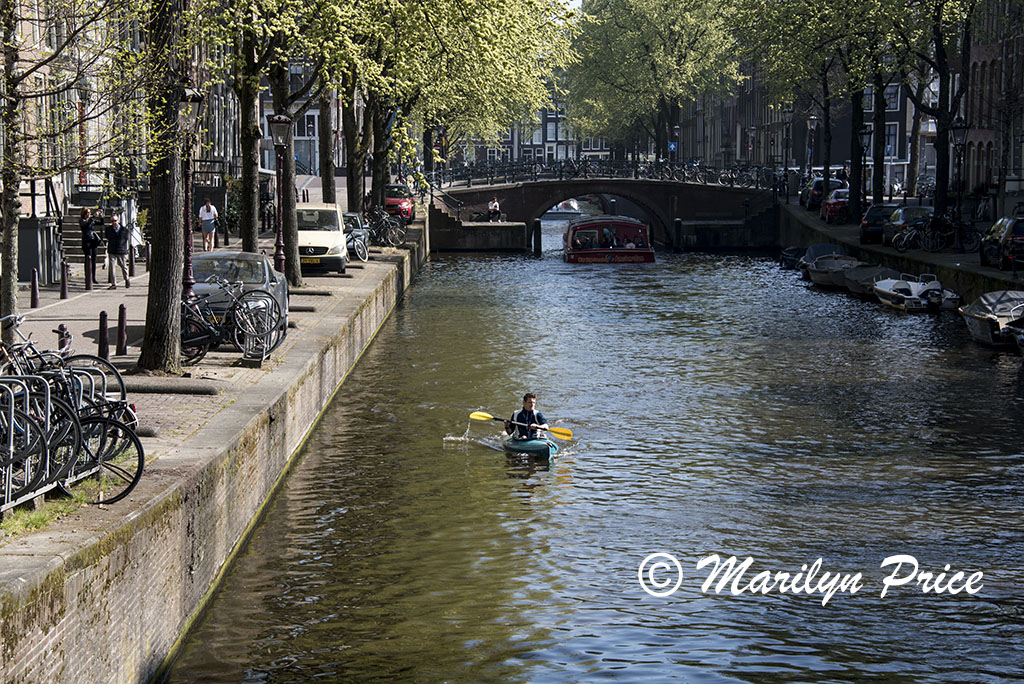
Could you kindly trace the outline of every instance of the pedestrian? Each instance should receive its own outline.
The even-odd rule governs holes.
[[[102,241],[96,230],[98,223],[97,219],[88,208],[83,207],[80,214],[80,225],[82,245],[82,251],[90,262],[90,270],[91,282],[96,283],[97,249]]]
[[[488,213],[487,215],[488,221],[495,221],[500,220],[501,214],[500,209],[500,205],[496,197],[492,197],[491,201],[488,204]]]
[[[842,168],[836,173],[838,180],[845,181],[849,181],[849,170],[848,166],[844,164]]]
[[[128,253],[130,231],[121,225],[119,215],[115,214],[111,216],[111,223],[106,229],[107,250],[109,266],[108,271],[109,289],[117,289],[114,273],[115,262],[120,269],[124,279],[125,288],[129,288],[130,284],[126,258]]]
[[[204,251],[211,252],[214,248],[214,238],[219,216],[217,209],[211,203],[207,196],[203,205],[199,210],[199,217],[203,239]]]
[[[549,427],[543,414],[535,410],[536,404],[536,395],[532,393],[526,393],[523,397],[523,408],[512,415],[511,419],[504,421],[505,431],[515,439],[538,439],[538,430],[545,430]]]

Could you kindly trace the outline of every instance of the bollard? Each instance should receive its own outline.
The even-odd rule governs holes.
[[[678,253],[683,251],[682,244],[682,222],[681,218],[674,218],[673,251]]]
[[[610,212],[608,212],[612,215],[616,215],[617,211],[616,209],[617,203],[618,202],[614,199],[609,199]]]
[[[541,227],[541,219],[535,219],[533,225],[533,250],[535,256],[541,256],[542,252]]]
[[[39,308],[38,268],[32,268],[31,283],[30,308]]]
[[[97,355],[104,359],[109,359],[108,320],[108,315],[106,311],[101,311],[99,315],[98,344],[98,350]]]
[[[151,255],[151,245],[147,240],[146,245],[146,269],[147,273],[150,269]]]
[[[85,290],[89,291],[92,290],[93,280],[92,281],[93,265],[92,258],[87,254],[85,257],[85,264],[84,268],[85,272]]]
[[[116,356],[127,356],[127,325],[126,304],[120,304],[119,309],[116,348]]]
[[[130,246],[129,250],[128,261],[128,272],[130,278],[136,276],[135,267],[135,250],[134,246]]]
[[[67,283],[68,275],[68,266],[66,261],[61,261],[60,299],[68,299],[68,287]]]
[[[58,351],[63,351],[66,347],[70,345],[71,340],[71,336],[66,325],[62,323],[60,323],[55,331],[57,335],[57,347]]]
[[[223,243],[225,247],[230,247],[229,236],[229,228],[227,220],[223,220],[224,230],[224,238]]]

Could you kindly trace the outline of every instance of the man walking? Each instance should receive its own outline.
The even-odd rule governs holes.
[[[124,279],[125,288],[130,288],[129,275],[126,260],[129,247],[129,230],[120,225],[120,216],[114,213],[111,217],[111,224],[107,227],[105,232],[109,265],[108,271],[109,289],[117,289],[114,273],[115,262],[120,269]]]

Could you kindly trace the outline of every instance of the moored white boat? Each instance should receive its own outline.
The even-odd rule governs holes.
[[[888,278],[899,278],[899,272],[893,269],[875,265],[867,264],[853,267],[842,272],[846,287],[851,294],[872,299],[876,298],[873,289],[875,282]]]
[[[829,255],[844,255],[845,251],[842,245],[831,243],[818,243],[809,246],[797,262],[796,268],[801,271],[801,277],[806,280],[810,279],[808,271],[809,266],[817,259],[822,256]]]
[[[810,264],[807,269],[809,277],[815,284],[825,287],[845,287],[845,280],[836,281],[837,272],[857,266],[863,263],[854,257],[842,255],[823,255]]]
[[[982,344],[997,347],[1006,347],[1016,345],[1014,330],[1021,327],[1021,320],[1024,315],[1024,291],[1002,290],[989,292],[979,297],[969,305],[960,307],[959,311],[965,322],[973,339]]]
[[[934,274],[923,274],[918,277],[902,273],[898,278],[886,278],[877,280],[873,287],[873,292],[882,304],[901,311],[912,312],[938,311],[944,309],[954,309],[959,305],[960,297],[953,291],[944,287]]]

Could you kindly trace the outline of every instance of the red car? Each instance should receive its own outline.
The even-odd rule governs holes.
[[[845,218],[848,210],[849,196],[849,189],[840,188],[833,191],[827,200],[821,203],[819,212],[822,219],[829,223],[841,218]]]
[[[415,218],[415,202],[412,193],[407,186],[400,184],[388,184],[385,189],[385,209],[388,213],[399,217],[406,223],[412,222]]]

